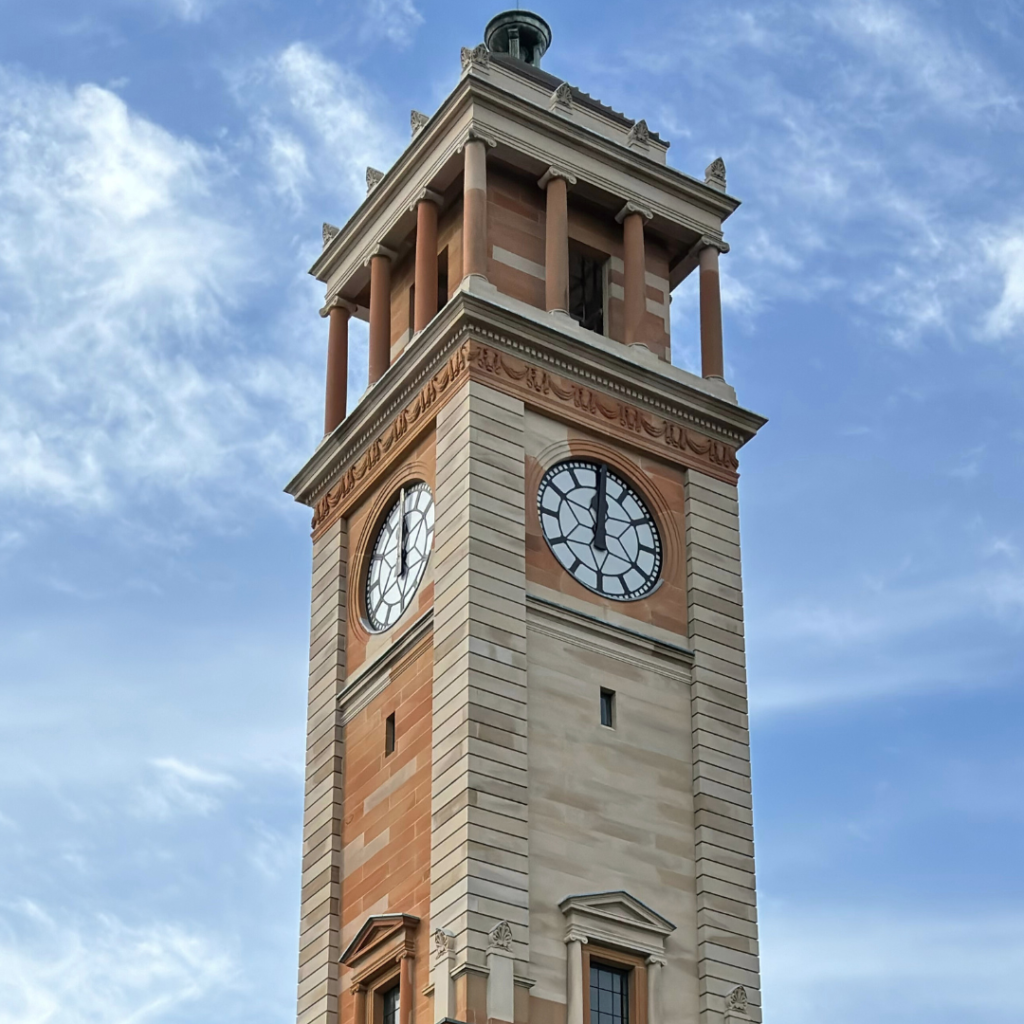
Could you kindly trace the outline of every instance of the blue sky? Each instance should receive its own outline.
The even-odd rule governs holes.
[[[0,3],[0,1024],[271,1024],[294,1014],[310,516],[280,491],[319,438],[326,339],[317,285],[304,273],[319,250],[321,221],[342,224],[361,198],[366,164],[386,169],[407,142],[409,108],[431,112],[458,79],[460,46],[476,44],[495,5],[376,0],[363,4],[227,0],[93,0],[89,3]],[[1024,621],[1024,188],[1024,10],[1017,2],[631,2],[550,2],[539,8],[555,32],[544,66],[670,138],[670,163],[694,175],[721,154],[743,205],[726,226],[733,251],[723,259],[727,372],[744,403],[772,420],[740,458],[766,1019],[802,1023],[1024,1021],[1024,697],[1021,644]],[[697,355],[695,287],[685,282],[673,302],[674,361],[693,369]],[[366,336],[356,342],[350,388],[363,389]]]

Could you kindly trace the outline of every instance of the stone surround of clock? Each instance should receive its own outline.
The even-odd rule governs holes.
[[[667,140],[539,67],[551,34],[538,16],[512,10],[492,24],[487,43],[463,49],[460,81],[434,114],[412,116],[412,140],[392,168],[368,174],[369,194],[342,228],[328,227],[312,272],[325,286],[324,316],[329,318],[325,437],[287,489],[314,512],[306,800],[304,820],[298,1022],[302,1024],[381,1024],[399,986],[397,1024],[593,1024],[591,996],[634,1024],[757,1024],[761,1021],[737,492],[738,452],[766,421],[740,405],[724,376],[718,272],[723,223],[736,209],[720,159],[695,178],[667,163]],[[700,280],[701,375],[671,364],[670,293],[689,276]],[[352,316],[369,320],[369,386],[351,411],[346,410],[348,326]],[[425,502],[431,495],[435,516],[431,546]]]

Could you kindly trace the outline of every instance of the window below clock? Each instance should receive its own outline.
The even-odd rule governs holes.
[[[569,253],[569,315],[583,327],[600,334],[605,334],[604,294],[605,290],[605,258],[596,256],[575,246],[571,246]]]

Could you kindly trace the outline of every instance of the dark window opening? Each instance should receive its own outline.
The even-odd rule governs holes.
[[[386,719],[385,740],[385,755],[389,755],[395,751],[395,713],[391,713]]]
[[[395,985],[383,994],[383,1024],[398,1024],[399,1019],[400,999],[400,985]]]
[[[448,278],[448,249],[446,246],[438,256],[438,287],[437,308],[439,312],[447,304],[449,287]]]
[[[569,313],[583,328],[604,334],[604,260],[595,258],[575,249],[570,249],[569,258]]]
[[[600,717],[601,725],[611,728],[615,727],[614,715],[615,711],[615,692],[607,689],[602,688],[600,691]]]
[[[629,1024],[629,971],[591,962],[590,970],[590,1024]]]

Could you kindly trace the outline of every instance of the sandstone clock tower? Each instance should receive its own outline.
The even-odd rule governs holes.
[[[325,286],[329,325],[325,438],[287,490],[313,509],[313,574],[298,1007],[299,1024],[735,1024],[761,1021],[737,498],[737,451],[765,422],[740,406],[724,376],[718,267],[725,219],[736,209],[719,159],[698,179],[666,165],[666,140],[540,67],[552,33],[541,17],[517,10],[491,19],[482,44],[463,50],[459,84],[431,116],[412,112],[410,145],[386,173],[367,169],[368,197],[340,230],[325,224],[323,250],[311,271]],[[699,275],[702,376],[670,364],[670,294],[691,272]],[[352,316],[369,322],[369,386],[353,410],[346,411],[348,325]]]

